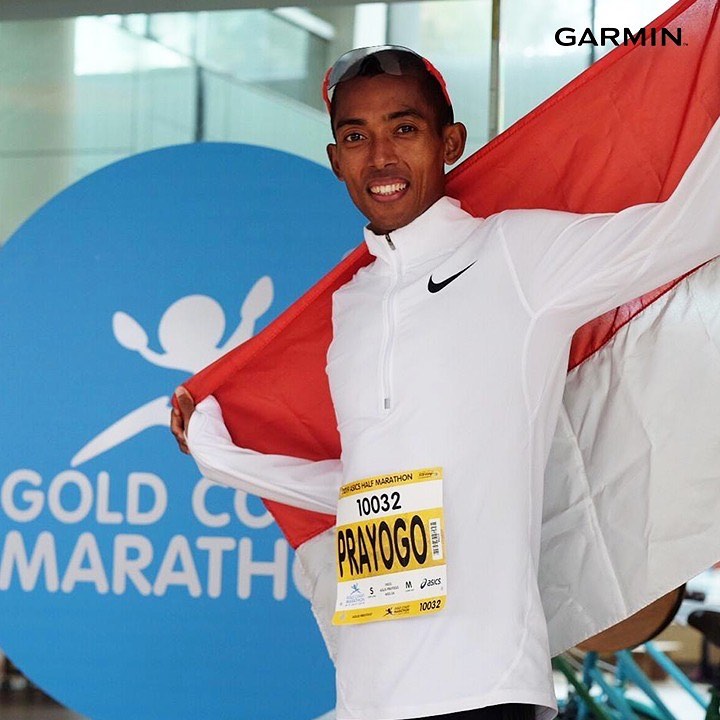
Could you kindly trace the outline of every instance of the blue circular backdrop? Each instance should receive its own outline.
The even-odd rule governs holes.
[[[60,701],[95,720],[240,718],[312,720],[334,707],[333,672],[307,602],[296,586],[293,555],[258,500],[219,486],[204,488],[193,462],[178,452],[166,425],[166,400],[178,383],[198,369],[201,350],[218,354],[232,337],[247,337],[275,317],[359,241],[362,220],[328,169],[277,151],[234,144],[201,144],[169,148],[132,157],[97,172],[62,192],[26,222],[0,252],[0,423],[0,646],[28,676]]]

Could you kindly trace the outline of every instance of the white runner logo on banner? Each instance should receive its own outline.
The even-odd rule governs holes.
[[[137,352],[144,359],[157,366],[196,373],[254,335],[256,322],[269,308],[273,299],[273,284],[270,277],[265,276],[258,280],[248,294],[241,308],[239,325],[228,340],[220,345],[226,326],[225,314],[219,303],[210,297],[198,295],[184,297],[172,304],[164,313],[159,324],[158,335],[164,354],[158,353],[150,349],[148,334],[131,315],[119,310],[113,316],[112,328],[117,342],[126,349]],[[71,459],[71,467],[76,467],[119,445],[151,427],[158,426],[168,427],[171,408],[169,396],[161,396],[130,412],[93,438]]]

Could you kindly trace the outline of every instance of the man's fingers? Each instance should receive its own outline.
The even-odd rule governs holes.
[[[195,405],[191,395],[184,386],[179,386],[175,392],[177,402],[182,418],[183,430],[186,431],[191,416],[195,409]]]
[[[184,433],[183,421],[182,417],[180,413],[177,409],[173,408],[171,412],[170,426],[171,430],[176,439],[180,440]]]
[[[181,412],[175,408],[173,408],[171,414],[170,425],[171,431],[175,438],[181,451],[186,454],[189,454],[189,449],[185,438],[186,422]]]

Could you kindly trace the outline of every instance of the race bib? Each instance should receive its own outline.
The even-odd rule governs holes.
[[[446,599],[446,571],[442,481],[442,468],[436,467],[377,476],[347,483],[341,487],[337,515],[336,538],[337,599],[333,623],[339,625],[405,618],[437,612],[444,608]]]

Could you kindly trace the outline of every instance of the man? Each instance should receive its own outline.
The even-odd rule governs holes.
[[[173,415],[173,429],[183,450],[190,448],[204,475],[276,500],[333,514],[367,478],[402,478],[431,467],[442,484],[443,537],[447,565],[438,566],[438,607],[425,616],[340,626],[336,663],[339,720],[432,717],[552,717],[555,711],[546,629],[537,583],[543,471],[558,414],[570,341],[574,330],[586,321],[657,286],[718,253],[720,154],[716,127],[668,202],[635,207],[614,215],[583,215],[539,210],[505,212],[486,219],[471,218],[444,194],[444,166],[462,155],[466,130],[454,121],[442,81],[428,63],[405,49],[372,48],[344,55],[328,74],[328,98],[335,141],[328,149],[331,166],[369,222],[364,239],[376,260],[336,293],[333,300],[334,337],[328,355],[327,371],[342,441],[342,459],[317,463],[286,457],[261,455],[233,446],[216,403],[205,401],[193,415],[192,400],[180,391],[182,414]],[[421,516],[428,498],[407,492],[410,510]],[[338,531],[338,566],[352,551]]]

